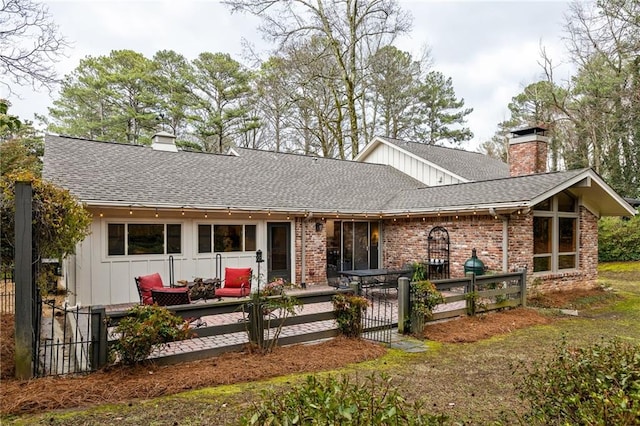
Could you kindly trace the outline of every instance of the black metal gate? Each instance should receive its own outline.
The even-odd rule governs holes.
[[[360,284],[360,294],[369,301],[369,305],[362,318],[363,332],[362,337],[366,339],[379,342],[390,345],[393,328],[397,325],[397,299],[398,297],[397,286],[391,286],[376,284],[370,285],[364,284]]]

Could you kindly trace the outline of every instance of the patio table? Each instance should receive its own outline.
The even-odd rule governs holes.
[[[394,286],[399,278],[403,276],[409,277],[413,274],[413,270],[409,268],[391,269],[380,268],[376,269],[348,270],[339,271],[340,275],[347,278],[354,279],[359,282],[364,286]]]

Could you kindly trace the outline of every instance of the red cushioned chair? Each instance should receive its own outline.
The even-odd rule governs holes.
[[[252,269],[250,268],[225,268],[225,277],[223,283],[223,287],[215,290],[215,297],[244,297],[249,295],[251,287]]]
[[[152,289],[163,289],[164,287],[162,279],[159,273],[155,273],[153,274],[136,277],[134,278],[135,280],[139,295],[141,304],[145,305],[149,305],[153,304]]]

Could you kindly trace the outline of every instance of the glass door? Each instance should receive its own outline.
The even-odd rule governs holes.
[[[270,283],[273,279],[282,278],[287,282],[291,282],[291,276],[290,223],[269,222],[267,225],[267,279]]]
[[[331,221],[327,221],[326,231],[327,233],[327,278],[337,277],[340,270],[352,270],[375,269],[379,267],[379,222]]]

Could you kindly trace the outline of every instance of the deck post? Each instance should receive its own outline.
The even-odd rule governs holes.
[[[523,267],[520,271],[521,275],[520,279],[521,281],[520,285],[521,295],[521,303],[522,307],[526,307],[526,296],[527,282],[526,275],[527,269]]]
[[[409,278],[405,277],[400,277],[398,280],[398,333],[403,334],[410,331],[405,329],[407,323],[410,317],[410,282]]]
[[[15,189],[15,303],[15,377],[24,381],[33,377],[33,368],[35,332],[34,328],[36,296],[35,281],[33,276],[32,215],[32,187],[30,182],[16,182]]]
[[[108,352],[108,345],[106,319],[106,311],[104,306],[96,306],[91,308],[90,324],[91,328],[91,368],[97,370],[103,367],[107,364]]]

